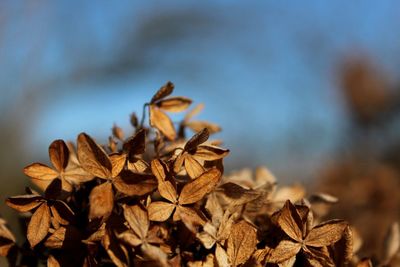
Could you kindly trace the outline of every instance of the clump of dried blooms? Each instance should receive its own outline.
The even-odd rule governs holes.
[[[372,266],[372,260],[360,258],[356,255],[362,241],[356,231],[344,221],[339,219],[323,220],[332,205],[338,201],[335,197],[322,193],[307,195],[301,185],[278,187],[275,177],[264,167],[258,168],[254,175],[247,170],[224,176],[223,160],[229,153],[228,149],[221,148],[221,142],[209,140],[211,134],[221,130],[216,124],[191,119],[203,108],[199,105],[187,114],[177,129],[167,113],[184,112],[193,102],[186,97],[171,97],[175,85],[169,82],[162,86],[145,106],[141,121],[133,114],[131,118],[133,133],[127,137],[120,127],[114,125],[108,144],[100,145],[87,133],[78,134],[76,145],[59,140],[54,141],[49,148],[50,166],[40,163],[33,163],[25,168],[24,172],[41,191],[27,188],[26,194],[8,198],[6,204],[24,215],[27,241],[21,245],[17,244],[14,236],[8,229],[4,220],[0,220],[0,255],[7,257],[11,266],[37,266],[45,263],[48,267],[63,266],[221,266]],[[388,233],[382,258],[375,264],[395,264],[399,248],[399,224],[393,224]],[[149,124],[145,124],[145,114],[149,114]],[[189,139],[185,138],[189,131],[194,132]]]

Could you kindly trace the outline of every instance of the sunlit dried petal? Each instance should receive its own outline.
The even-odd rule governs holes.
[[[278,219],[278,223],[279,225],[286,234],[294,240],[298,242],[302,242],[303,237],[301,225],[302,225],[300,216],[295,207],[290,201],[287,201],[282,209]]]
[[[27,238],[29,242],[31,247],[35,246],[45,238],[49,230],[50,226],[50,210],[47,204],[43,202],[43,204],[39,206],[39,207],[32,216],[30,221],[28,225],[27,234]]]
[[[305,243],[307,246],[320,247],[331,245],[341,239],[348,224],[342,220],[330,220],[313,228],[305,238]]]
[[[130,227],[131,227],[135,234],[137,234],[139,238],[143,240],[146,238],[149,228],[149,222],[150,224],[148,217],[147,212],[137,205],[132,206],[124,205],[123,208],[124,212],[124,216]]]
[[[111,213],[114,205],[114,196],[111,183],[106,182],[93,188],[89,196],[90,206],[89,215],[89,219],[100,218],[104,218],[108,217]]]
[[[203,173],[204,173],[204,169],[202,165],[195,159],[190,155],[186,155],[184,163],[184,165],[188,175],[193,179],[194,179],[198,177]]]
[[[160,222],[165,221],[170,217],[173,212],[175,208],[175,205],[169,203],[158,201],[151,203],[148,208],[148,215],[150,220],[153,221],[158,221]]]
[[[157,106],[162,109],[169,112],[179,112],[183,111],[189,107],[192,102],[192,100],[188,98],[184,97],[169,97],[171,98],[164,99],[156,103]]]
[[[115,177],[119,175],[119,174],[123,169],[125,165],[126,159],[126,154],[120,153],[122,154],[114,154],[109,157],[111,162],[112,168],[112,172],[111,177]]]
[[[176,190],[170,181],[164,181],[160,183],[159,182],[158,188],[160,195],[171,202],[174,203],[176,202],[178,197],[177,194]]]
[[[196,202],[202,199],[205,195],[213,190],[219,181],[221,177],[221,172],[217,169],[213,168],[206,172],[196,179],[185,185],[182,190],[179,199],[179,203],[183,205],[186,204],[191,204]]]
[[[237,266],[244,263],[249,259],[256,247],[257,241],[256,233],[256,229],[248,223],[244,221],[241,221],[233,226],[229,237],[227,242],[227,254],[229,259],[232,266]]]
[[[63,140],[54,140],[49,147],[49,156],[52,163],[56,170],[59,172],[63,171],[66,167],[68,163],[69,159],[69,152],[68,148]]]
[[[90,136],[85,133],[79,134],[77,142],[78,146],[78,155],[79,161],[81,165],[85,170],[94,175],[100,178],[106,179],[111,177],[112,172],[112,165],[110,159],[106,153]]]
[[[6,204],[10,207],[20,212],[27,212],[32,210],[42,204],[44,200],[41,196],[35,195],[20,195],[22,196],[17,196],[11,197],[6,200]]]
[[[164,135],[170,140],[174,140],[176,137],[176,132],[173,124],[170,118],[163,112],[158,108],[154,106],[150,105],[150,125],[158,129]]]
[[[229,150],[220,148],[220,147],[208,145],[202,145],[197,147],[195,154],[193,156],[197,159],[212,161],[224,158],[226,156],[229,154]]]

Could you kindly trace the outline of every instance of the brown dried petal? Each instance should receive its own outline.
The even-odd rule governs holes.
[[[299,252],[301,248],[301,244],[299,243],[288,240],[283,240],[274,248],[266,248],[265,250],[266,258],[265,256],[265,261],[271,263],[278,263],[283,262],[290,259],[291,258],[296,256]]]
[[[94,176],[86,171],[78,164],[72,161],[70,161],[68,165],[64,171],[61,175],[63,179],[67,181],[68,183],[78,185],[85,182],[92,180]]]
[[[122,171],[119,176],[113,179],[113,184],[118,191],[129,196],[141,196],[147,194],[151,192],[157,188],[157,183],[153,176],[147,174],[135,173],[128,171]]]
[[[256,229],[248,223],[244,221],[241,221],[233,226],[229,237],[227,243],[227,254],[229,259],[232,266],[237,266],[244,263],[249,259],[253,252],[256,248],[257,240],[256,233]]]
[[[334,254],[334,259],[337,266],[345,266],[349,263],[353,256],[353,234],[351,228],[347,226],[342,237],[339,241],[335,243],[333,248]]]
[[[155,201],[157,202],[152,202],[148,207],[148,215],[150,220],[153,221],[158,221],[160,222],[165,221],[170,217],[174,210],[175,209],[175,205],[168,203],[160,201]]]
[[[176,213],[179,214],[179,218],[182,220],[189,230],[196,234],[197,231],[197,226],[202,226],[205,224],[205,220],[200,216],[198,211],[192,208],[182,206],[178,206],[177,209]]]
[[[215,253],[216,257],[216,261],[217,261],[219,267],[230,267],[232,266],[229,262],[228,256],[226,251],[218,244],[217,244]]]
[[[202,233],[197,233],[196,236],[200,241],[206,249],[211,249],[214,245],[216,242],[215,238],[213,237],[209,234],[205,232],[200,232]]]
[[[106,179],[111,177],[112,172],[112,165],[110,159],[106,153],[90,136],[85,133],[79,134],[77,142],[78,146],[78,155],[79,161],[81,165],[85,170],[94,175],[100,178]]]
[[[198,146],[196,151],[194,155],[193,156],[197,159],[212,161],[224,158],[226,156],[229,154],[229,150],[220,148],[220,147],[208,145],[200,145],[202,146]]]
[[[32,248],[35,246],[45,238],[49,230],[50,226],[51,217],[50,216],[50,210],[47,204],[43,202],[43,204],[39,206],[39,207],[32,216],[27,229],[27,238]]]
[[[186,154],[185,157],[184,165],[188,175],[193,179],[197,178],[198,177],[205,172],[203,167],[192,155]]]
[[[197,132],[201,130],[202,129],[207,128],[210,134],[213,134],[221,131],[221,127],[219,125],[205,121],[201,121],[195,120],[197,121],[193,121],[185,122],[185,126],[191,129],[192,131]]]
[[[192,100],[188,98],[184,97],[171,97],[167,99],[165,99],[160,101],[156,104],[159,108],[169,112],[179,112],[183,111],[189,107],[192,102]]]
[[[202,199],[205,195],[213,190],[218,183],[221,177],[221,173],[218,169],[214,168],[205,172],[199,177],[184,186],[179,197],[179,202],[181,205],[190,204],[194,203]]]
[[[281,211],[281,212],[278,218],[278,223],[279,225],[286,234],[293,239],[298,242],[302,242],[303,237],[302,234],[302,225],[300,216],[295,207],[288,199],[285,204]]]
[[[212,193],[208,196],[207,201],[205,207],[205,208],[210,216],[211,216],[212,223],[215,225],[219,225],[223,217],[224,213],[224,212],[215,193]]]
[[[344,233],[344,232],[348,225],[345,221],[341,220],[330,220],[313,228],[305,238],[305,243],[307,246],[318,247],[322,247],[330,245],[340,240]]]
[[[6,239],[14,243],[16,240],[14,236],[8,228],[6,224],[6,221],[1,218],[0,219],[0,238]]]
[[[177,194],[176,190],[170,181],[164,181],[158,184],[158,190],[161,196],[173,203],[175,203],[176,202],[178,197]]]
[[[333,204],[338,202],[338,198],[334,196],[324,193],[318,193],[311,195],[309,199],[311,203],[315,203],[316,202],[328,204]]]
[[[163,112],[158,108],[152,105],[150,107],[150,124],[151,126],[156,128],[165,136],[171,141],[175,139],[176,137],[176,132],[173,124],[170,118]]]
[[[146,238],[149,229],[149,225],[150,223],[148,217],[147,211],[143,210],[144,209],[137,205],[131,206],[124,205],[123,208],[124,212],[124,216],[129,225],[133,231],[136,235],[143,240]]]
[[[113,128],[112,129],[112,133],[114,137],[120,140],[123,140],[124,138],[124,133],[122,129],[123,128],[121,128],[114,124]]]
[[[155,176],[160,184],[161,181],[163,181],[166,179],[168,170],[167,166],[162,160],[158,159],[153,159],[155,160],[151,161],[151,168],[152,172]]]
[[[327,249],[322,249],[308,248],[310,249],[304,251],[304,254],[309,266],[322,267],[336,267],[331,258]]]
[[[47,267],[61,267],[60,263],[58,261],[54,256],[50,255],[47,260]]]
[[[187,122],[193,117],[197,115],[199,113],[204,109],[204,104],[202,103],[200,103],[198,104],[188,112],[186,114],[184,118],[184,122],[186,123]],[[198,132],[204,128],[206,127],[202,127],[202,128],[195,132]]]
[[[128,230],[118,235],[118,238],[124,242],[130,245],[131,246],[135,247],[140,245],[143,243],[143,239],[139,237],[134,233],[130,230]]]
[[[68,148],[63,140],[54,140],[49,147],[49,156],[52,163],[55,168],[58,172],[60,172],[65,169],[68,163],[69,159],[69,152]]]
[[[172,93],[174,88],[174,84],[171,82],[169,81],[159,89],[153,96],[150,102],[152,104],[156,102],[161,99],[165,98],[166,97]]]
[[[127,169],[133,172],[139,173],[143,173],[148,171],[147,170],[149,169],[149,166],[147,162],[141,159],[137,158],[136,158],[131,161],[128,161],[127,165]]]
[[[108,182],[99,185],[93,188],[89,196],[90,205],[89,216],[90,221],[95,218],[104,218],[108,217],[111,213],[114,205],[114,196],[112,188],[112,184]]]
[[[24,173],[28,176],[32,178],[43,180],[52,180],[57,177],[58,177],[59,173],[46,165],[39,163],[34,163],[24,168]]]
[[[254,200],[260,197],[261,193],[258,191],[250,189],[246,189],[239,185],[234,183],[228,182],[218,187],[218,191],[222,192],[224,195],[229,201],[229,205],[234,206],[238,205],[242,205]]]
[[[174,172],[175,173],[179,173],[186,158],[186,153],[182,154],[181,154],[175,159],[173,168]]]
[[[10,231],[5,224],[7,223],[4,220],[0,218],[0,256],[3,257],[12,257],[15,249],[16,249],[15,244],[15,238],[13,234]],[[14,266],[10,261],[9,263],[10,266]]]
[[[146,130],[142,128],[133,136],[128,139],[123,145],[123,149],[128,152],[129,156],[129,160],[131,160],[135,155],[139,155],[144,153],[145,152]]]
[[[19,212],[28,212],[42,204],[44,200],[41,196],[36,195],[32,194],[33,195],[24,195],[11,197],[6,200],[6,204],[10,207],[18,211]]]
[[[194,149],[199,145],[207,141],[209,137],[209,132],[207,128],[204,128],[193,136],[191,139],[189,139],[185,145],[184,150],[186,151],[190,151]]]
[[[112,172],[111,176],[114,177],[118,176],[123,169],[125,165],[126,159],[126,154],[120,153],[122,154],[117,154],[114,154],[109,157],[111,162],[112,168]]]

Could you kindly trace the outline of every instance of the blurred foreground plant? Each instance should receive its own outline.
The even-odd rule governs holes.
[[[48,266],[222,266],[370,266],[369,259],[359,260],[355,254],[360,240],[344,220],[321,221],[337,198],[326,194],[316,194],[306,197],[304,188],[299,185],[278,188],[275,178],[266,168],[258,168],[254,176],[248,170],[223,177],[223,158],[229,154],[229,150],[221,148],[219,141],[209,141],[209,135],[221,129],[214,124],[202,121],[191,121],[192,117],[200,111],[200,105],[185,116],[177,131],[167,112],[180,112],[186,110],[193,101],[184,97],[169,97],[175,87],[168,81],[143,107],[149,114],[149,126],[145,125],[145,111],[140,121],[132,114],[133,134],[127,137],[119,127],[114,126],[107,145],[102,146],[86,133],[78,134],[76,150],[74,144],[56,140],[49,146],[49,155],[53,168],[37,162],[25,167],[24,172],[43,193],[27,188],[26,194],[7,198],[7,204],[24,215],[27,240],[20,247],[2,219],[0,223],[0,255],[8,257],[10,266],[35,266],[46,261]],[[395,224],[390,230],[385,247],[384,265],[390,263],[398,252],[399,244],[399,229]],[[196,133],[188,140],[184,139],[189,129]]]

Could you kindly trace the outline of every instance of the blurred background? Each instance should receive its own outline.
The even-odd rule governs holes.
[[[366,221],[385,230],[392,221],[399,218],[399,179],[400,74],[400,5],[398,1],[288,1],[116,1],[81,1],[0,1],[0,142],[0,194],[2,198],[21,193],[28,182],[21,169],[31,162],[48,162],[47,147],[55,139],[74,140],[80,132],[85,131],[100,141],[106,140],[114,123],[129,132],[129,115],[134,111],[141,115],[142,106],[160,86],[169,80],[175,83],[175,95],[184,95],[206,106],[198,118],[218,123],[224,130],[215,137],[224,139],[224,146],[232,150],[225,163],[228,171],[261,165],[267,165],[283,184],[297,182],[305,183],[312,190],[323,190],[338,196],[341,202],[334,211],[337,216],[344,217],[358,226],[367,243],[376,237],[365,228]],[[1,202],[0,213],[11,222],[17,215]],[[354,206],[361,213],[354,217]],[[364,250],[374,249],[367,244]]]

